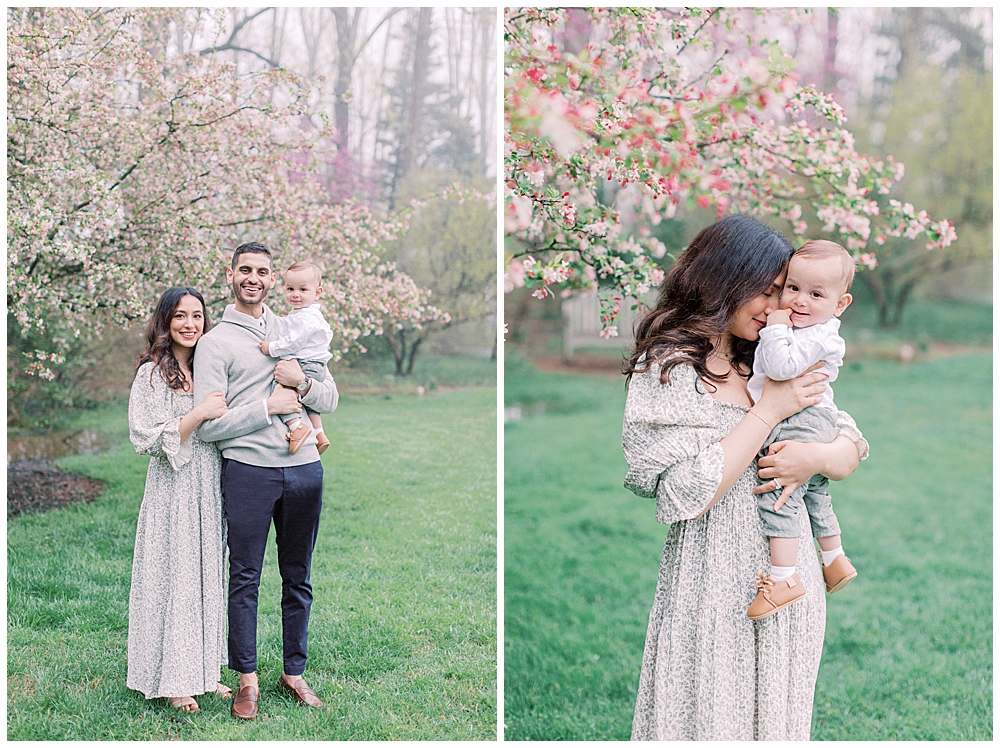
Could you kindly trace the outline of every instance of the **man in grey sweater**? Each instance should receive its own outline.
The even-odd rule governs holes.
[[[276,280],[269,248],[255,241],[238,246],[226,274],[235,295],[235,303],[227,307],[220,322],[200,339],[194,356],[195,402],[212,392],[223,392],[229,407],[227,414],[199,426],[199,437],[217,444],[223,456],[222,485],[230,558],[228,614],[229,668],[240,673],[239,689],[232,706],[233,717],[252,720],[257,713],[259,695],[256,646],[257,598],[270,522],[275,525],[282,590],[283,672],[278,684],[298,702],[318,708],[324,705],[303,679],[307,653],[309,613],[313,596],[308,576],[320,518],[323,471],[314,442],[289,455],[285,426],[275,415],[300,412],[304,405],[319,413],[333,412],[339,400],[336,385],[328,374],[321,382],[306,377],[295,359],[276,363],[257,348],[260,342],[277,336],[276,318],[263,302]],[[285,386],[272,389],[272,379]]]

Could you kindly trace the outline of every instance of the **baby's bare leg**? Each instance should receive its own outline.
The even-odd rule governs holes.
[[[772,565],[782,567],[796,567],[798,550],[798,538],[771,537],[769,540]]]
[[[825,551],[831,551],[837,549],[842,545],[841,536],[839,535],[817,538],[821,549]]]
[[[309,418],[311,425],[316,429],[322,430],[323,426],[320,414],[316,413],[310,413]]]

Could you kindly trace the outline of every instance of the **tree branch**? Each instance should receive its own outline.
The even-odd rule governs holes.
[[[273,9],[272,7],[266,7],[234,24],[233,29],[228,38],[222,45],[218,46],[208,47],[199,51],[199,56],[226,51],[230,51],[245,52],[254,55],[274,68],[279,68],[280,64],[268,58],[253,50],[235,45],[234,42],[239,32],[250,22],[264,13]]]
[[[273,60],[255,51],[250,49],[229,44],[223,46],[211,49],[207,51],[203,50],[200,54],[207,54],[215,52],[231,51],[244,52],[251,54],[257,57],[268,64],[275,69],[280,68],[280,64]]]
[[[403,8],[394,8],[387,13],[376,25],[361,44],[358,49],[358,54],[371,40],[380,27],[394,15],[405,9]]]

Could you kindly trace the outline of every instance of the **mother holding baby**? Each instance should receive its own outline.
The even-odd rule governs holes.
[[[799,514],[800,535],[796,565],[806,596],[766,618],[751,621],[746,612],[755,595],[754,577],[771,564],[754,494],[798,487],[817,474],[839,481],[853,472],[869,448],[849,414],[835,414],[840,434],[830,443],[777,442],[759,462],[760,487],[755,459],[775,424],[821,400],[827,375],[814,366],[801,376],[782,382],[768,380],[757,403],[747,391],[758,339],[769,311],[776,309],[792,247],[781,235],[747,216],[733,215],[699,232],[669,272],[657,305],[638,326],[634,352],[624,368],[629,380],[622,443],[629,468],[624,484],[637,494],[655,499],[657,520],[669,524],[646,641],[632,731],[633,740],[809,740],[813,697],[825,631],[825,587],[805,512]]]

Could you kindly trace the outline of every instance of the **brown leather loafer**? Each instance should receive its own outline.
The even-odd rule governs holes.
[[[293,686],[288,684],[283,677],[279,677],[279,688],[291,694],[296,702],[315,708],[323,708],[324,704],[306,683],[302,678],[298,679]]]
[[[250,685],[240,688],[235,698],[231,707],[231,715],[239,719],[248,720],[254,719],[257,715],[258,711],[258,689]]]

